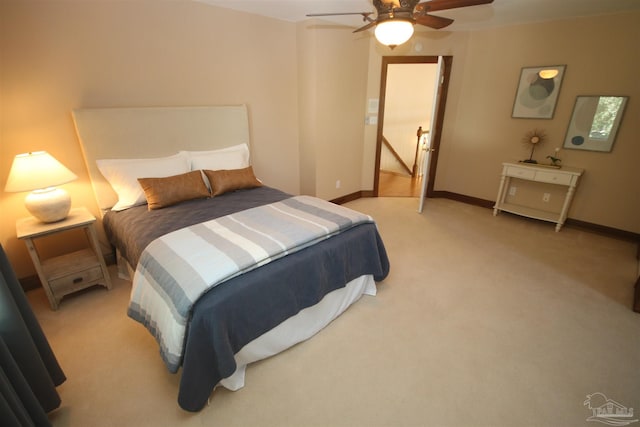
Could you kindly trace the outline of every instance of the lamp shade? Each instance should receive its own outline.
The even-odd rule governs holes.
[[[397,18],[384,21],[376,25],[375,30],[375,37],[379,42],[392,48],[402,44],[409,40],[413,34],[414,30],[414,25],[410,20],[398,19]]]
[[[45,151],[38,152],[26,153],[17,155],[13,162],[5,188],[5,192],[20,192],[34,190],[25,198],[25,205],[28,211],[37,218],[45,223],[59,221],[67,217],[71,204],[70,197],[66,191],[54,187],[75,180],[77,176]]]
[[[21,192],[47,188],[63,184],[77,179],[76,175],[45,151],[40,151],[28,153],[20,154],[15,157],[8,178],[5,188],[5,192]]]

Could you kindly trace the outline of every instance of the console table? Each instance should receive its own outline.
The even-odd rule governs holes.
[[[584,171],[581,169],[562,166],[561,168],[546,167],[542,165],[514,162],[504,162],[499,189],[493,215],[497,215],[500,211],[504,211],[532,218],[556,223],[555,231],[560,231],[565,221],[579,178]],[[567,191],[561,211],[557,213],[504,202],[507,194],[511,178],[516,178],[520,179],[545,183],[552,185],[561,185],[567,187]]]

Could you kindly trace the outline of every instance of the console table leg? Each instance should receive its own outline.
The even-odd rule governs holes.
[[[569,207],[575,191],[575,186],[569,186],[565,199],[560,215],[559,220],[556,226],[556,231],[560,231],[566,219]]]
[[[501,175],[501,179],[496,201],[494,208],[493,215],[495,216],[497,215],[504,200],[504,195],[506,176],[504,173]]]

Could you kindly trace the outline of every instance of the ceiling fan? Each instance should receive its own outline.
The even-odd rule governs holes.
[[[453,23],[453,19],[429,14],[431,12],[491,3],[494,0],[432,0],[419,3],[419,0],[372,0],[377,12],[375,19],[371,18],[372,12],[334,13],[323,13],[307,14],[308,17],[347,15],[362,15],[363,20],[368,23],[353,32],[360,32],[375,27],[376,38],[382,43],[392,48],[407,41],[413,33],[413,25],[418,24],[437,29],[441,29]]]

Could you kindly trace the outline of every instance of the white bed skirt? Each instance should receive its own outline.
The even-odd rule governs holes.
[[[338,289],[328,294],[316,305],[303,309],[296,315],[289,318],[276,327],[247,344],[235,355],[236,371],[230,376],[220,381],[216,387],[221,386],[232,391],[236,391],[243,387],[245,382],[245,372],[248,364],[261,360],[279,353],[294,345],[310,338],[321,330],[341,314],[351,305],[360,299],[362,295],[375,296],[377,291],[373,275],[363,275],[346,284],[343,288]],[[133,271],[127,262],[117,252],[117,259],[119,277],[128,281],[133,275]]]
[[[317,304],[302,310],[296,315],[288,319],[273,329],[257,338],[246,345],[235,355],[237,369],[231,376],[224,379],[218,384],[230,390],[235,391],[243,387],[244,383],[246,366],[250,363],[261,360],[281,352],[298,343],[310,338],[321,330],[346,310],[349,306],[357,301],[364,294],[372,296],[376,296],[376,286],[372,275],[364,275],[351,281],[343,288],[338,289],[328,294]]]

